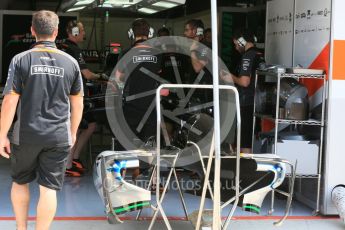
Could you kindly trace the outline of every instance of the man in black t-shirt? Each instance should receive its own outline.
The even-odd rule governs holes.
[[[85,61],[82,53],[82,49],[77,45],[85,40],[85,30],[83,25],[80,21],[72,20],[67,23],[66,31],[68,35],[68,37],[63,44],[62,43],[60,49],[69,54],[76,59],[78,63],[84,79],[89,80],[103,80],[101,79],[105,77],[101,74],[96,74],[92,72],[89,70]]]
[[[87,93],[86,80],[107,80],[104,75],[100,74],[96,74],[90,71],[87,66],[83,56],[81,48],[78,45],[78,43],[82,43],[85,39],[85,32],[84,27],[82,23],[75,20],[72,20],[67,23],[66,31],[68,35],[68,37],[65,42],[61,45],[60,49],[69,54],[76,59],[80,68],[83,77],[84,87]],[[67,164],[66,176],[71,176],[78,177],[82,175],[84,170],[84,166],[82,164],[79,159],[80,154],[83,148],[97,127],[95,116],[89,112],[84,114],[80,131],[75,145],[71,151],[71,155],[69,160]]]
[[[255,78],[256,70],[265,62],[264,59],[263,53],[255,47],[256,38],[253,33],[249,30],[239,30],[235,35],[233,39],[234,44],[237,51],[242,54],[241,60],[239,65],[238,72],[234,74],[230,74],[230,73],[222,75],[223,80],[227,81],[234,82],[238,90],[240,99],[241,119],[241,152],[247,153],[252,152],[252,144],[253,124],[254,102],[254,96]]]
[[[157,33],[157,37],[159,37],[170,36],[170,32],[168,28],[164,27],[163,27],[159,29],[158,29]]]
[[[146,41],[153,36],[153,30],[145,19],[140,18],[134,21],[128,33],[129,37],[132,41],[132,47],[124,51],[120,58],[115,71],[115,78],[118,83],[124,84],[122,99],[123,103],[122,109],[126,121],[133,133],[145,143],[150,137],[155,136],[157,131],[156,118],[156,105],[155,100],[156,90],[163,80],[160,77],[162,57],[161,56],[161,51],[146,44],[145,41]],[[136,169],[132,175],[133,181],[139,174],[139,169]],[[152,180],[151,190],[155,192],[156,186],[155,179]],[[148,164],[142,164],[143,162],[140,163],[140,168],[146,168]]]
[[[190,62],[190,67],[188,71],[188,83],[193,84],[212,84],[213,82],[212,75],[210,71],[208,71],[212,69],[211,63],[208,61],[210,54],[211,49],[210,44],[203,43],[203,39],[204,25],[202,21],[198,19],[191,19],[185,23],[184,36],[188,38],[193,40],[193,41],[190,47],[190,59],[186,62]],[[213,101],[213,94],[212,90],[199,89],[195,91],[193,96],[194,100],[197,99],[199,103],[203,103]]]
[[[155,91],[161,83],[159,75],[161,71],[161,65],[162,59],[159,50],[143,43],[151,36],[152,30],[145,19],[137,19],[132,23],[132,27],[129,31],[129,36],[133,43],[131,48],[125,51],[120,59],[115,74],[116,81],[125,83],[123,91],[123,110],[125,118],[132,131],[144,142],[150,137],[156,135]]]
[[[203,42],[204,42],[211,45],[212,43],[212,32],[211,28],[208,28],[204,30],[204,37]]]
[[[169,37],[169,30],[164,27],[158,30],[158,36],[160,38],[154,46],[161,50],[162,56],[162,70],[160,74],[161,78],[162,78],[170,83],[175,84],[184,84],[188,83],[185,78],[185,73],[186,65],[185,61],[189,57],[181,53],[178,46],[172,37]],[[181,90],[176,90],[179,91]]]

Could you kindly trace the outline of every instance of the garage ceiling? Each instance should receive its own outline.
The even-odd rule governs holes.
[[[68,7],[72,5],[76,0],[0,0],[0,9],[7,10],[35,10],[46,9],[54,11],[64,11]],[[186,0],[186,4],[182,6],[178,6],[174,8],[150,15],[145,15],[145,17],[159,17],[164,18],[168,17],[173,18],[198,12],[210,9],[210,0]],[[221,7],[232,6],[236,6],[237,3],[260,5],[264,4],[267,0],[218,0],[218,5]],[[115,15],[119,17],[133,17],[140,16],[144,15],[139,13],[134,13],[127,10],[116,8],[106,8],[102,9],[96,9],[97,11],[102,12],[106,10],[109,11],[110,15]],[[94,15],[95,9],[85,9],[78,12],[82,15]],[[127,0],[128,2],[133,1],[131,0]]]

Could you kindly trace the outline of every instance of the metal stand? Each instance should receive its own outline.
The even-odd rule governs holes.
[[[285,73],[285,69],[278,68],[277,72],[263,71],[257,71],[255,81],[255,90],[257,87],[258,76],[269,76],[277,78],[277,89],[276,102],[275,117],[263,114],[256,113],[255,102],[254,105],[253,128],[253,143],[254,141],[255,133],[255,129],[254,129],[257,117],[268,119],[274,121],[275,125],[274,132],[274,147],[273,154],[277,154],[277,147],[279,127],[284,124],[286,125],[305,125],[320,126],[320,143],[318,157],[318,162],[314,162],[317,164],[317,175],[296,175],[300,178],[307,177],[313,177],[317,178],[317,195],[315,207],[315,213],[319,213],[320,201],[321,175],[322,159],[323,152],[324,120],[326,92],[326,74],[308,74],[298,73],[300,74],[292,73]],[[319,80],[323,80],[324,88],[322,92],[322,105],[321,120],[297,120],[279,119],[279,110],[280,84],[282,78],[291,78],[300,79],[305,78]],[[274,190],[272,193],[271,208],[268,214],[271,215],[274,210]],[[287,194],[281,191],[275,191],[284,195]],[[295,167],[295,175],[296,173],[296,165]]]
[[[152,170],[150,178],[149,183],[146,189],[149,190],[150,190],[153,180],[156,169],[156,165],[155,164]],[[136,220],[139,220],[140,217],[142,212],[142,210],[143,209],[139,210],[137,216],[136,215]],[[154,206],[151,207],[155,210]]]
[[[199,158],[202,166],[203,172],[206,178],[207,170],[204,163],[203,158],[201,151],[199,147],[196,143],[189,141],[188,140],[187,144],[191,144],[191,145],[195,146],[198,152]],[[212,188],[209,181],[207,181],[208,185],[208,190],[210,194],[212,201],[213,199],[213,193]],[[213,142],[211,144],[210,152],[212,150],[212,146]],[[213,139],[211,140],[213,141]],[[211,159],[210,157],[209,159]]]
[[[156,191],[156,197],[160,197],[155,208],[153,216],[150,225],[148,229],[151,230],[155,222],[159,211],[160,211],[164,220],[164,215],[165,215],[164,211],[159,208],[162,207],[162,203],[165,197],[167,189],[169,185],[172,176],[174,173],[174,179],[176,180],[181,201],[185,214],[185,215],[188,220],[188,213],[185,201],[181,190],[179,185],[175,167],[177,159],[178,159],[179,153],[177,153],[174,157],[172,165],[168,175],[167,180],[161,195],[160,196],[159,188],[160,183],[157,183],[161,180],[159,179],[160,171],[160,164],[158,164],[158,158],[157,156],[156,174],[157,178]],[[166,223],[168,229],[171,229],[169,222],[163,221]],[[168,157],[163,155],[162,157]],[[167,218],[165,219],[168,221]]]
[[[204,209],[205,202],[206,196],[206,191],[209,184],[209,179],[211,168],[213,158],[214,146],[214,134],[213,136],[209,153],[209,157],[206,171],[202,193],[201,198],[200,206],[198,214],[197,221],[195,229],[198,230],[200,229],[201,225],[201,221],[202,213]],[[203,161],[203,159],[200,160]]]
[[[164,84],[157,88],[156,95],[157,123],[157,169],[156,167],[157,175],[157,180],[156,184],[160,185],[160,167],[161,157],[161,118],[160,91],[164,88],[187,88],[212,89],[214,85],[200,85],[168,84]],[[236,158],[236,166],[235,189],[234,205],[229,215],[232,216],[238,204],[240,192],[239,191],[240,183],[239,179],[240,169],[239,171],[240,163],[240,121],[241,123],[239,104],[239,98],[237,90],[234,86],[220,85],[219,88],[229,90],[233,92],[235,96],[236,106],[237,125],[238,129],[237,138],[237,149],[236,156],[231,158]],[[220,184],[220,154],[219,157],[213,155],[215,147],[215,142],[216,138],[214,133],[213,139],[208,158],[208,163],[205,175],[205,179],[198,218],[196,229],[201,226],[201,213],[205,203],[207,186],[209,188],[209,178],[213,156],[216,162],[219,160],[218,164],[215,164],[215,188],[217,187],[217,179]],[[155,222],[159,211],[160,212],[167,228],[170,230],[171,226],[169,222],[162,206],[162,202],[164,198],[168,184],[167,182],[161,196],[159,192],[159,186],[156,186],[156,195],[157,209],[155,212],[149,227],[151,230]],[[221,221],[220,214],[221,210],[220,199],[220,188],[215,189],[213,194],[214,207],[219,217],[218,219],[216,214],[214,216],[213,223],[214,229],[221,229]],[[171,170],[168,177],[167,181],[170,181],[173,170]],[[172,168],[176,165],[177,156],[173,161]],[[219,98],[215,99],[215,108],[218,103]]]
[[[173,154],[161,154],[160,143],[161,115],[160,96],[158,92],[156,97],[158,121],[157,128],[157,147],[156,156],[157,161],[152,171],[149,183],[149,188],[155,178],[156,180],[156,206],[152,206],[154,213],[149,228],[152,229],[160,211],[167,229],[172,229],[167,217],[162,206],[171,177],[174,176],[175,180],[178,182],[178,178],[176,173],[175,166],[181,152],[179,151]],[[291,204],[293,189],[295,175],[293,167],[289,162],[280,159],[250,154],[244,154],[240,155],[240,127],[241,121],[239,112],[236,113],[238,130],[237,135],[237,149],[236,156],[224,156],[220,158],[231,158],[236,159],[235,191],[234,197],[218,207],[220,211],[231,203],[234,202],[232,209],[230,211],[224,224],[220,225],[219,229],[227,229],[233,215],[237,207],[239,201],[239,197],[247,192],[251,188],[266,177],[263,177],[259,179],[246,188],[240,191],[240,157],[245,158],[253,159],[264,164],[289,164],[292,172],[290,192],[285,194],[288,196],[288,200],[285,215],[282,219],[274,224],[279,225],[286,219],[289,212]],[[210,150],[208,156],[203,156],[198,145],[192,142],[187,143],[193,145],[197,148],[199,156],[205,176],[199,211],[196,225],[196,229],[200,230],[202,213],[204,209],[207,189],[209,190],[212,197],[214,198],[216,191],[212,191],[209,179],[210,178],[211,168],[214,156],[215,142],[215,135],[213,135]],[[167,181],[161,194],[159,188],[160,182],[161,158],[166,159],[170,165],[170,169]],[[211,88],[211,85],[204,85],[200,86],[194,85],[161,85],[157,90],[159,93],[162,88]],[[237,90],[232,86],[220,86],[221,89],[227,89],[234,92],[236,101],[236,110],[239,111],[239,100]],[[178,183],[179,196],[186,216],[188,219],[188,212],[181,188]],[[208,158],[208,162],[206,168],[203,162],[204,158]],[[141,211],[137,214],[137,219],[139,219]],[[215,167],[215,170],[221,170]]]

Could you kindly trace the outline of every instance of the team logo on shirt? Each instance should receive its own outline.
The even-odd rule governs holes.
[[[243,59],[243,66],[242,64],[243,70],[245,70],[246,72],[246,69],[247,71],[250,65],[250,59]]]
[[[46,74],[59,77],[63,77],[64,75],[64,69],[59,67],[52,66],[46,65],[32,65],[31,68],[31,75],[41,75]]]
[[[80,64],[86,64],[84,57],[83,57],[82,53],[80,53],[79,58],[79,60],[78,60]]]
[[[157,63],[157,56],[147,55],[141,55],[137,56],[133,56],[133,63],[140,63],[144,62]]]
[[[201,53],[200,56],[202,57],[206,57],[208,53],[208,48],[206,47],[204,48],[203,48]]]
[[[42,60],[47,61],[56,61],[56,59],[54,58],[43,56],[39,58]]]

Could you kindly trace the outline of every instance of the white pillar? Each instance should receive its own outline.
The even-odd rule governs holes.
[[[345,57],[345,29],[344,25],[345,17],[344,11],[345,7],[345,0],[332,0],[332,14],[331,37],[330,71],[329,78],[329,83],[328,104],[326,128],[327,128],[326,139],[324,169],[324,188],[323,201],[321,207],[321,212],[324,214],[337,214],[337,211],[331,200],[331,192],[334,187],[340,184],[345,184],[344,170],[345,154],[345,140],[344,136],[345,128],[345,121],[344,117],[345,111],[345,67],[344,63]]]

